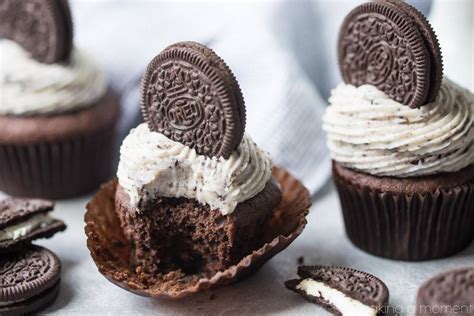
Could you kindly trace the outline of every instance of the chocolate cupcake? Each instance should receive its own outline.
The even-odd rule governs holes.
[[[346,82],[332,91],[330,102],[324,117],[324,128],[328,136],[328,144],[333,160],[333,178],[339,193],[348,237],[358,247],[374,255],[401,260],[427,260],[449,256],[463,249],[472,241],[474,228],[474,95],[446,78],[437,83],[441,63],[440,52],[428,53],[439,47],[429,24],[416,9],[397,1],[378,1],[357,7],[348,16],[342,27],[339,44],[340,65]],[[369,45],[365,50],[353,50],[360,42]],[[436,86],[441,86],[433,103],[431,99]],[[400,57],[398,49],[404,49],[405,58]],[[411,81],[422,76],[423,80]]]
[[[0,10],[0,34],[5,38],[0,40],[0,49],[4,58],[0,75],[1,96],[0,111],[0,190],[15,196],[50,198],[67,198],[90,192],[111,175],[112,147],[115,127],[119,113],[118,97],[108,87],[104,75],[86,53],[72,45],[72,23],[67,1],[37,1],[30,4],[26,2],[14,2],[4,5]]]
[[[121,146],[118,170],[118,182],[105,185],[89,205],[86,215],[86,228],[89,249],[101,272],[115,283],[136,293],[157,297],[181,297],[191,293],[231,283],[254,271],[275,254],[289,245],[301,232],[306,222],[305,218],[310,202],[309,192],[285,171],[273,168],[269,154],[259,148],[245,132],[245,107],[239,86],[230,69],[211,49],[197,43],[183,42],[169,46],[151,61],[142,81],[142,110],[146,122],[131,131]]]
[[[166,49],[151,62],[142,82],[143,90],[142,107],[147,121],[131,131],[122,144],[118,172],[119,182],[115,197],[116,209],[125,233],[135,252],[133,256],[136,266],[151,274],[180,270],[187,272],[201,271],[211,275],[236,263],[243,257],[262,245],[264,228],[281,200],[281,192],[277,184],[272,178],[272,163],[268,154],[257,147],[248,135],[244,135],[244,120],[238,115],[245,112],[240,90],[230,70],[211,49],[194,43],[178,43]],[[219,83],[228,89],[222,96],[212,97],[220,91],[205,78],[194,76],[205,71],[211,59],[220,65],[217,73]],[[208,146],[201,146],[205,141],[199,134],[206,135],[206,129],[213,128],[212,123],[222,121],[228,123],[215,127],[215,137]],[[224,103],[228,94],[233,97],[235,102]],[[178,138],[181,132],[189,133],[189,137]],[[191,66],[181,66],[182,61],[188,62]],[[148,79],[158,73],[156,81]],[[221,117],[227,111],[232,117]],[[160,104],[156,105],[155,97],[161,99]],[[176,68],[168,73],[170,64]],[[203,64],[195,60],[201,57]],[[154,106],[162,107],[157,111]],[[226,137],[232,141],[226,143]]]

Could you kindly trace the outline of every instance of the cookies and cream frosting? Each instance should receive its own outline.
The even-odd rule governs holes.
[[[20,115],[53,114],[65,112],[82,108],[91,105],[100,99],[106,92],[107,87],[105,76],[88,56],[78,49],[74,48],[71,53],[70,62],[66,64],[42,64],[31,57],[27,51],[13,41],[5,40],[0,40],[0,115]]]
[[[120,161],[117,174],[120,184],[128,194],[132,205],[137,206],[146,201],[157,197],[183,197],[197,200],[200,204],[206,204],[226,215],[233,212],[238,203],[243,202],[253,197],[262,191],[271,177],[272,171],[272,162],[269,154],[258,148],[248,135],[244,135],[240,144],[228,159],[220,157],[209,157],[197,154],[195,150],[178,142],[172,140],[160,133],[150,131],[147,124],[143,123],[131,131],[122,144],[120,151]]]
[[[327,133],[329,149],[334,160],[351,169],[379,176],[411,177],[458,171],[474,163],[474,95],[448,79],[444,79],[439,95],[436,101],[416,109],[412,109],[391,99],[387,95],[370,84],[357,87],[347,84],[342,84],[332,91],[329,105],[324,116],[324,129]]]

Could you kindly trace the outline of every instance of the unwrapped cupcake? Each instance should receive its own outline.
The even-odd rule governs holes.
[[[15,196],[50,198],[67,198],[90,192],[111,175],[114,132],[119,113],[119,105],[115,94],[109,89],[104,75],[89,56],[81,50],[73,46],[72,21],[67,1],[10,1],[0,5],[0,49],[2,58],[0,76],[0,190]]]
[[[442,61],[437,40],[427,20],[416,9],[401,1],[376,1],[356,7],[347,17],[341,27],[338,50],[340,67],[345,82],[332,91],[330,102],[324,117],[324,128],[328,136],[328,144],[333,160],[333,175],[339,194],[348,236],[356,246],[374,255],[401,260],[425,260],[449,256],[463,249],[472,241],[474,228],[474,95],[447,78],[442,79]]]
[[[180,297],[198,291],[231,283],[255,270],[275,254],[288,246],[301,232],[306,222],[305,218],[310,202],[308,191],[285,171],[273,167],[269,154],[259,148],[245,132],[245,104],[237,81],[225,62],[210,49],[195,42],[181,42],[168,47],[151,61],[142,80],[142,111],[146,122],[131,130],[121,145],[117,184],[106,184],[88,206],[86,218],[89,249],[100,271],[120,286],[143,295],[154,296]]]

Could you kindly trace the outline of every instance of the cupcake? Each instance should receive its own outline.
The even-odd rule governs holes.
[[[181,42],[168,47],[151,61],[142,80],[142,111],[146,122],[131,130],[121,146],[118,170],[118,183],[106,184],[87,207],[86,228],[89,249],[100,271],[115,283],[133,292],[149,296],[181,297],[199,291],[231,283],[254,271],[275,254],[287,247],[301,232],[306,222],[305,217],[310,204],[310,194],[300,183],[283,170],[273,167],[269,154],[258,147],[245,132],[245,107],[239,86],[229,67],[210,49],[195,42]]]
[[[4,39],[0,39],[0,49],[3,59],[0,75],[1,96],[0,109],[0,190],[15,196],[50,198],[54,199],[78,196],[94,189],[111,175],[113,136],[119,113],[118,99],[113,91],[109,89],[104,75],[93,61],[86,53],[72,45],[72,24],[67,1],[44,1],[30,2],[7,2],[0,10],[0,34]]]
[[[268,153],[260,149],[245,132],[245,110],[240,89],[231,71],[213,51],[196,43],[179,43],[169,47],[152,61],[142,81],[142,108],[147,122],[132,130],[121,146],[118,173],[119,182],[116,193],[116,209],[126,236],[134,250],[133,258],[136,266],[151,274],[180,270],[185,272],[204,271],[206,275],[211,275],[236,263],[244,256],[262,245],[264,228],[281,200],[281,191],[272,176],[272,162]],[[207,71],[220,77],[214,80],[221,82],[226,91],[210,90],[214,87],[199,77],[200,72]],[[180,65],[190,61],[195,62],[195,66]],[[209,61],[211,69],[200,63]]]
[[[333,176],[339,195],[348,237],[359,248],[377,256],[402,260],[427,260],[449,256],[463,249],[472,241],[474,226],[474,95],[447,78],[442,79],[442,62],[436,38],[427,21],[419,11],[403,2],[391,1],[377,1],[359,6],[348,15],[341,28],[339,40],[339,62],[345,82],[332,91],[324,118],[324,125],[333,162]]]

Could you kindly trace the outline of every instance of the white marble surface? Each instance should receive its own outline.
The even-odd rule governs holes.
[[[390,291],[390,303],[404,312],[399,315],[411,315],[410,309],[414,308],[415,299],[417,288],[424,280],[441,271],[462,266],[472,265],[474,261],[474,245],[452,258],[420,263],[410,263],[387,260],[371,256],[355,248],[345,236],[339,204],[336,193],[332,184],[328,184],[315,198],[314,205],[308,218],[309,222],[304,232],[291,246],[268,262],[258,273],[246,280],[231,286],[180,300],[155,300],[134,295],[110,283],[98,272],[86,246],[83,217],[85,205],[90,197],[56,203],[56,216],[64,219],[70,227],[65,233],[56,235],[53,239],[39,242],[59,255],[63,264],[62,287],[58,301],[44,313],[59,315],[143,315],[151,314],[170,315],[187,315],[191,314],[222,315],[273,314],[296,315],[329,315],[323,309],[308,303],[299,296],[285,289],[282,282],[296,276],[297,257],[304,256],[304,264],[325,264],[349,266],[372,273],[385,281]]]

